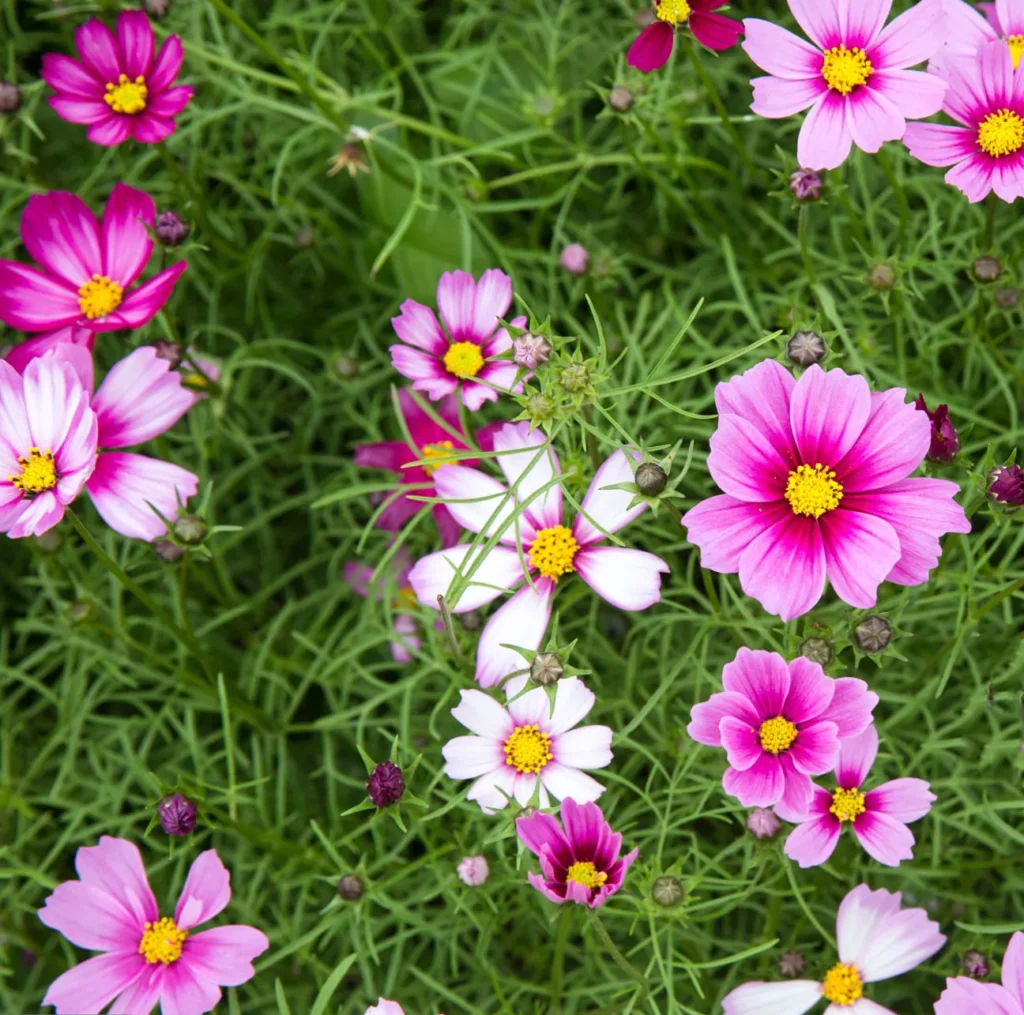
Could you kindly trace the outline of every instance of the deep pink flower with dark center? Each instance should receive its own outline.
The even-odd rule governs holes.
[[[540,812],[516,820],[519,840],[539,858],[543,876],[528,872],[529,883],[554,903],[572,902],[598,908],[621,888],[628,870],[639,854],[636,848],[620,858],[622,835],[614,832],[594,802],[579,803],[567,796],[561,803],[561,816],[565,831],[552,816]]]
[[[650,72],[663,66],[671,55],[677,28],[689,27],[698,42],[710,49],[720,51],[735,45],[743,31],[742,25],[737,21],[712,12],[725,5],[729,0],[655,0],[654,14],[655,20],[642,31],[630,48],[627,63],[643,72]]]
[[[41,76],[58,94],[47,100],[63,120],[88,126],[87,139],[100,145],[115,146],[130,138],[140,143],[156,143],[164,140],[176,130],[175,118],[194,96],[190,86],[172,86],[182,64],[184,50],[178,35],[170,35],[154,58],[154,34],[148,18],[143,11],[123,11],[118,15],[116,36],[98,19],[93,18],[78,28],[75,35],[80,61],[55,53],[44,54]]]
[[[934,411],[929,411],[923,395],[919,393],[915,408],[926,413],[931,423],[931,442],[927,456],[931,461],[948,462],[955,458],[960,448],[959,437],[950,417],[948,405],[939,404]]]
[[[946,978],[946,988],[934,1006],[934,1015],[1024,1015],[1024,933],[1017,931],[1011,938],[1003,958],[1001,974],[1002,984],[981,983],[966,977]]]

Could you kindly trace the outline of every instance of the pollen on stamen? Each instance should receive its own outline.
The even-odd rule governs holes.
[[[25,494],[31,496],[52,489],[57,485],[58,479],[52,451],[48,448],[45,452],[36,447],[31,447],[27,456],[19,456],[17,460],[22,472],[7,477],[10,483]]]
[[[658,0],[655,10],[656,18],[673,26],[687,23],[691,10],[688,0]]]
[[[537,568],[542,576],[556,581],[562,575],[574,571],[574,558],[579,549],[579,545],[571,530],[564,526],[560,525],[540,530],[530,548],[529,561],[531,566]]]
[[[148,92],[144,77],[140,75],[133,80],[129,79],[128,75],[121,73],[117,83],[106,83],[104,99],[114,112],[129,115],[139,113],[145,109]]]
[[[821,74],[830,89],[844,95],[850,94],[855,88],[865,85],[874,71],[873,66],[864,51],[856,46],[850,49],[841,44],[825,51]]]

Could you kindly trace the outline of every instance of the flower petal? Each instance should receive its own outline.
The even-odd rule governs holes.
[[[105,93],[105,82],[101,81],[79,62],[65,55],[57,53],[43,54],[40,75],[47,84],[61,95],[99,102],[108,113],[110,108],[102,101]]]
[[[723,790],[728,794],[734,796],[746,807],[760,806],[765,807],[771,806],[781,800],[785,787],[785,779],[779,757],[763,752],[760,759],[748,769],[741,771],[731,768],[727,769],[723,777]]]
[[[879,151],[884,143],[902,138],[906,128],[906,122],[902,113],[887,96],[870,86],[863,86],[849,96],[847,104],[847,121],[854,144],[863,151],[874,154]]]
[[[631,45],[627,57],[627,64],[646,74],[660,68],[668,61],[672,51],[675,33],[672,27],[665,22],[655,21],[644,29]]]
[[[543,494],[537,492],[560,476],[560,466],[556,453],[545,435],[539,430],[530,431],[530,425],[526,421],[516,424],[506,424],[493,434],[493,449],[498,453],[497,462],[517,500],[526,505],[531,515],[538,523],[539,528],[556,526],[562,523],[562,492],[560,483],[556,483]]]
[[[830,90],[812,106],[802,125],[798,136],[797,159],[801,167],[816,170],[835,169],[845,161],[850,152],[852,137],[847,118],[847,104],[845,98]]]
[[[713,51],[723,51],[735,46],[743,32],[743,27],[740,22],[722,15],[694,9],[687,22],[694,37],[700,44]]]
[[[771,982],[751,982],[734,989],[722,1001],[724,1015],[803,1015],[821,999],[822,993],[821,983],[806,980]]]
[[[827,721],[821,721],[809,726],[801,727],[797,737],[787,754],[788,759],[799,773],[809,775],[821,775],[833,770],[838,760],[840,745],[835,724]]]
[[[740,647],[734,659],[723,667],[723,686],[726,691],[741,695],[749,702],[759,721],[782,715],[791,684],[790,672],[783,657],[777,653]]]
[[[444,773],[450,778],[458,780],[475,779],[502,766],[506,761],[500,742],[480,736],[459,736],[450,740],[444,745],[442,752],[445,762]]]
[[[868,689],[868,685],[862,679],[845,677],[835,679],[835,688],[832,700],[828,708],[817,718],[821,721],[834,722],[838,728],[838,736],[841,740],[861,733],[873,720],[872,713],[879,700],[878,694]]]
[[[76,965],[51,983],[42,1002],[42,1006],[55,1006],[55,1015],[98,1015],[116,997],[145,972],[145,960],[137,953],[111,953],[94,957]]]
[[[187,267],[187,261],[178,261],[148,281],[129,292],[115,312],[100,319],[102,327],[93,326],[95,330],[115,330],[137,328],[147,323],[160,311],[169,299],[178,280]]]
[[[910,123],[907,127],[902,140],[912,156],[927,165],[940,167],[952,165],[972,156],[977,150],[976,133],[967,128],[942,124],[922,123]]]
[[[908,823],[919,820],[929,812],[932,804],[937,798],[930,790],[929,783],[924,780],[915,778],[902,778],[892,780],[874,788],[866,794],[866,805],[869,811],[886,814],[903,823]]]
[[[727,716],[732,716],[751,726],[759,725],[760,718],[744,695],[733,692],[714,693],[706,702],[695,704],[691,709],[691,721],[687,728],[688,735],[697,742],[709,746],[722,747],[720,728],[721,721]]]
[[[719,730],[721,745],[725,748],[729,765],[739,771],[745,771],[757,763],[763,753],[756,726],[727,715],[721,719]]]
[[[553,761],[547,764],[541,773],[540,779],[545,789],[558,800],[571,799],[578,803],[584,803],[596,800],[603,794],[605,787],[584,772]]]
[[[922,118],[933,115],[941,110],[948,85],[939,75],[909,70],[890,70],[873,74],[871,78],[871,88],[888,100],[905,119]]]
[[[31,332],[46,331],[62,328],[77,322],[82,315],[76,291],[57,279],[17,262],[0,260],[0,320],[13,328]]]
[[[99,887],[76,880],[63,882],[48,896],[38,914],[42,923],[60,933],[76,946],[93,951],[124,952],[137,952],[142,927],[120,900]]]
[[[131,135],[134,140],[143,144],[157,144],[165,140],[173,134],[176,128],[175,122],[171,119],[156,115],[155,111],[148,110],[144,113],[131,119],[130,123]]]
[[[156,209],[154,200],[148,194],[119,182],[112,192],[104,210],[101,226],[103,261],[103,273],[127,289],[138,277],[148,262],[154,247],[149,231],[154,225]],[[126,14],[139,13],[144,20],[146,15],[139,12],[124,12]]]
[[[152,93],[162,92],[170,86],[179,72],[183,59],[183,48],[180,38],[176,35],[170,35],[163,44],[147,76],[147,85]]]
[[[841,823],[833,814],[813,817],[801,823],[789,834],[784,847],[785,854],[802,868],[820,865],[829,859],[838,843],[841,830]]]
[[[109,1011],[109,1015],[138,1015],[143,1012],[148,1014],[156,1007],[163,984],[166,967],[160,963],[153,965],[143,964],[141,974],[124,990],[119,994]]]
[[[789,7],[797,22],[810,39],[822,50],[826,50],[842,42],[838,9],[835,0],[789,0]]]
[[[836,8],[841,32],[847,48],[867,49],[877,36],[886,22],[892,7],[892,0],[836,0]]]
[[[110,118],[110,109],[104,102],[93,99],[84,99],[60,96],[55,96],[47,98],[47,103],[56,111],[59,116],[67,122],[86,125],[91,125],[103,122]]]
[[[718,495],[700,502],[683,515],[681,523],[687,530],[687,539],[700,549],[700,562],[702,567],[721,573],[737,573],[742,553],[752,541],[783,518],[791,516],[791,510],[785,501],[759,504],[741,501],[727,495]]]
[[[82,63],[88,71],[105,84],[117,82],[121,71],[121,58],[114,35],[100,20],[94,17],[75,30],[75,41]]]
[[[130,117],[113,113],[107,120],[92,124],[86,132],[87,139],[93,143],[107,147],[114,147],[126,141],[131,135],[133,121]]]
[[[219,1002],[222,993],[216,985],[196,975],[188,964],[179,961],[168,966],[165,972],[160,999],[161,1015],[202,1015],[213,1010]]]
[[[828,90],[822,78],[806,80],[792,80],[771,76],[763,76],[751,79],[753,90],[753,101],[750,108],[754,113],[767,118],[784,118],[805,110],[821,98]]]
[[[460,525],[473,533],[482,533],[487,539],[499,533],[501,542],[508,545],[529,544],[536,538],[536,530],[529,515],[522,510],[504,485],[490,476],[478,470],[454,464],[439,468],[433,476],[437,496],[445,500],[445,506]]]
[[[76,289],[95,273],[102,271],[102,259],[97,222],[92,212],[82,200],[73,194],[61,192],[51,192],[30,198],[22,216],[21,227],[22,240],[31,257],[55,278]]]
[[[391,323],[397,335],[404,343],[418,348],[436,357],[443,357],[448,347],[448,342],[432,310],[424,305],[410,299],[401,304],[399,315],[391,319]]]
[[[766,20],[755,18],[746,18],[743,22],[745,37],[741,47],[759,68],[777,78],[794,81],[805,81],[811,78],[821,80],[823,54],[804,40],[780,26]],[[774,362],[779,371],[790,378],[790,389],[793,381],[792,376],[778,362],[765,360],[764,363]]]
[[[836,768],[836,777],[839,787],[847,789],[856,789],[864,784],[878,753],[878,735],[873,723],[856,736],[847,738],[841,741],[839,758]]]
[[[1004,954],[1001,977],[1004,986],[1023,1007],[1024,1005],[1024,933],[1017,931],[1012,936]]]
[[[174,919],[179,928],[188,930],[215,917],[227,906],[231,897],[230,874],[213,848],[203,852],[193,861],[176,906]]]
[[[908,68],[928,60],[940,50],[946,39],[946,17],[941,0],[921,0],[888,24],[867,51],[867,57],[876,71],[884,71]]]
[[[475,678],[482,687],[495,686],[511,674],[529,668],[528,660],[514,649],[505,647],[511,645],[534,651],[538,650],[542,644],[550,617],[554,583],[547,579],[540,579],[535,583],[536,591],[527,583],[494,613],[482,631],[477,649]]]
[[[139,850],[131,841],[102,835],[97,846],[79,848],[75,860],[76,871],[81,881],[116,898],[131,916],[140,932],[146,922],[155,922],[159,917],[158,906],[149,885]]]
[[[592,546],[575,554],[574,566],[581,578],[606,600],[621,609],[629,611],[641,611],[658,602],[661,596],[661,573],[669,572],[669,566],[660,558],[648,552],[617,546]]]
[[[516,724],[507,711],[495,699],[481,691],[472,689],[460,691],[460,704],[451,710],[452,716],[475,735],[497,741],[506,741]]]
[[[793,392],[790,409],[791,424],[802,462],[811,465],[819,463],[835,469],[863,432],[871,414],[872,404],[871,392],[865,378],[859,375],[849,375],[840,369],[824,371],[815,363],[802,375]]]
[[[149,72],[153,57],[154,45],[154,35],[148,17],[144,11],[124,10],[117,16],[117,39],[122,59],[122,71],[131,79],[145,75]]]
[[[946,988],[934,1006],[934,1015],[1021,1015],[1021,1003],[1003,987],[995,984],[979,983],[966,977],[959,977],[946,979]]]
[[[484,273],[478,286],[472,275],[462,271],[447,272],[442,274],[437,287],[437,302],[441,318],[452,342],[471,341],[479,345],[489,338],[498,326],[497,317],[504,314],[511,301],[512,291],[510,278],[499,270],[493,269]]]
[[[593,477],[573,526],[574,533],[581,546],[603,540],[607,534],[616,532],[639,516],[647,506],[645,502],[630,508],[634,496],[629,491],[604,489],[608,486],[634,482],[634,472],[640,457],[636,452],[628,456],[621,450],[617,450],[603,462]]]
[[[868,811],[858,817],[853,823],[853,832],[862,846],[869,855],[878,862],[891,867],[899,866],[901,861],[913,859],[914,836],[906,825],[889,815],[884,813]]]
[[[612,731],[609,727],[601,725],[588,725],[559,734],[553,745],[553,756],[556,763],[575,769],[599,769],[609,766],[613,759],[611,747]],[[564,808],[562,814],[565,821]]]
[[[710,452],[707,463],[713,479],[724,492],[742,501],[760,503],[782,499],[791,467],[777,449],[753,423],[737,415],[720,415],[717,429],[710,438]]]
[[[876,604],[878,587],[899,560],[901,555],[900,543],[895,530],[889,523],[873,515],[845,510],[841,508],[825,514],[820,520],[821,534],[824,547],[827,576],[842,601],[859,608],[870,608]]]
[[[807,722],[820,716],[830,706],[835,690],[835,681],[826,675],[820,665],[803,656],[799,656],[788,664],[790,679],[790,686],[782,713],[784,717],[795,723]]]

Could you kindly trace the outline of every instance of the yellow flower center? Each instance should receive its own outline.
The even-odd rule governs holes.
[[[21,467],[21,474],[8,476],[8,481],[25,494],[34,495],[55,487],[58,479],[51,449],[42,453],[38,447],[31,447],[27,457],[19,456],[17,461]]]
[[[143,76],[138,76],[132,81],[124,74],[120,74],[117,84],[107,83],[104,99],[114,112],[125,114],[135,114],[145,109],[148,92]]]
[[[1016,153],[1024,144],[1024,121],[1016,112],[1003,108],[986,116],[979,126],[977,140],[980,148],[990,156],[996,157]]]
[[[450,345],[444,356],[443,360],[446,368],[449,372],[461,378],[475,377],[485,363],[479,346],[471,342],[457,342]]]
[[[415,610],[418,600],[414,589],[410,586],[403,586],[398,591],[391,604],[393,609],[405,612],[409,612]]]
[[[567,881],[572,881],[583,885],[591,889],[597,889],[607,881],[608,874],[597,870],[594,864],[589,862],[575,862],[568,868],[566,877]]]
[[[445,440],[436,443],[423,446],[421,450],[422,457],[428,460],[423,463],[422,468],[429,475],[433,475],[436,470],[446,464],[456,463],[458,461],[445,453],[453,450],[453,442]]]
[[[780,716],[767,720],[760,725],[759,738],[762,749],[773,754],[778,754],[788,749],[798,736],[798,729],[792,722]]]
[[[823,997],[840,1007],[851,1006],[863,996],[863,985],[861,977],[855,966],[838,963],[826,974],[823,985]]]
[[[539,773],[552,758],[549,736],[538,729],[538,724],[518,726],[505,743],[504,750],[506,757],[506,764],[514,768],[521,773]]]
[[[835,478],[836,473],[820,463],[814,466],[802,465],[789,474],[784,496],[795,514],[818,518],[837,507],[843,496],[843,487]]]
[[[90,320],[105,316],[117,308],[122,302],[124,293],[122,287],[107,276],[101,276],[95,273],[91,279],[83,284],[78,290],[80,310]]]
[[[845,96],[857,87],[866,84],[874,69],[863,50],[857,47],[848,50],[844,44],[825,51],[821,74],[829,88]]]
[[[181,957],[183,944],[188,936],[188,931],[179,929],[173,918],[165,917],[154,923],[145,922],[145,931],[139,946],[139,953],[145,957],[147,963],[154,964],[158,962],[168,965],[176,961]]]
[[[1020,35],[1011,35],[1006,37],[1006,41],[1011,54],[1014,70],[1018,67],[1023,53],[1024,55],[1024,36]]]
[[[671,25],[685,24],[691,12],[691,9],[687,0],[658,0],[655,10],[656,17],[661,20]]]
[[[833,795],[833,801],[829,809],[841,822],[845,821],[854,822],[857,817],[865,812],[865,795],[855,788],[851,789],[837,788]]]
[[[558,525],[539,531],[530,549],[529,560],[531,566],[537,568],[542,576],[557,581],[559,576],[574,571],[573,560],[580,546],[570,530],[566,526]]]

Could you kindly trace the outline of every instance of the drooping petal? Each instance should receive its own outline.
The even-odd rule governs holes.
[[[175,922],[180,929],[190,929],[215,917],[226,907],[231,897],[230,874],[213,848],[201,853],[192,863],[175,909]]]
[[[661,593],[661,574],[669,572],[669,566],[660,558],[648,552],[625,547],[609,546],[593,546],[577,552],[573,564],[581,578],[606,600],[622,610],[637,611],[646,609],[659,601]]]
[[[852,136],[847,119],[846,101],[842,96],[831,90],[815,103],[805,118],[798,135],[797,158],[801,167],[814,170],[834,169],[843,163],[849,155],[852,144]]]
[[[743,501],[757,503],[776,501],[782,498],[791,466],[753,423],[737,415],[720,415],[717,429],[711,436],[708,469],[716,483],[725,493]]]
[[[930,790],[929,783],[924,780],[915,778],[898,778],[876,787],[866,794],[866,805],[869,811],[887,814],[904,824],[919,820],[929,812],[936,797]]]
[[[822,864],[832,855],[838,842],[841,830],[841,822],[833,815],[828,814],[821,816],[815,816],[801,823],[789,834],[784,847],[785,854],[802,868],[806,868]]]
[[[460,691],[460,703],[450,711],[455,719],[477,736],[503,742],[511,733],[515,724],[508,712],[495,699],[481,691],[472,689]]]
[[[76,871],[81,881],[110,895],[119,901],[134,921],[140,937],[145,923],[156,921],[159,917],[156,900],[150,888],[139,850],[131,841],[102,835],[97,846],[79,848],[75,860]]]
[[[847,738],[841,742],[839,758],[836,768],[836,778],[839,786],[846,789],[856,789],[864,784],[878,753],[878,733],[873,724],[856,736]]]
[[[420,603],[438,609],[438,594],[447,596],[458,571],[469,577],[457,602],[449,606],[453,613],[462,613],[476,609],[496,598],[524,578],[519,556],[514,548],[497,545],[487,552],[464,543],[420,558],[410,572],[409,581]]]
[[[51,983],[42,1002],[42,1006],[55,1006],[55,1015],[97,1015],[144,972],[146,963],[139,953],[110,953],[97,956],[80,963],[60,976]]]
[[[901,861],[913,859],[914,836],[907,826],[890,815],[878,812],[869,811],[857,817],[853,824],[853,832],[864,849],[872,858],[886,866],[898,866]]]
[[[939,51],[946,39],[946,18],[942,0],[921,0],[888,24],[867,51],[867,57],[876,71],[898,70],[912,67],[929,59]]]
[[[562,523],[562,486],[555,481],[560,474],[560,465],[556,454],[547,437],[539,430],[531,430],[526,421],[515,424],[506,424],[493,434],[493,447],[497,455],[496,460],[517,500],[527,505],[527,510],[538,523],[539,528],[556,526]],[[538,492],[553,483],[542,495]]]
[[[754,982],[747,983],[731,991],[722,1001],[724,1015],[801,1015],[810,1010],[822,997],[822,987],[818,982],[807,980],[796,981]]]
[[[741,695],[748,701],[759,720],[781,716],[790,690],[791,683],[790,672],[783,657],[777,653],[740,647],[734,659],[723,667],[723,686],[725,691]]]
[[[645,73],[649,73],[663,66],[668,60],[672,51],[675,33],[672,27],[665,22],[655,21],[644,29],[631,45],[627,57],[627,64]]]
[[[605,489],[610,486],[633,482],[635,469],[641,457],[634,452],[629,457],[621,450],[617,450],[604,461],[593,477],[581,505],[582,511],[577,515],[573,528],[574,534],[581,546],[603,540],[607,534],[616,532],[640,515],[646,509],[646,501],[634,507],[628,507],[634,498],[630,491]]]
[[[13,328],[31,332],[46,331],[65,327],[76,323],[82,315],[76,290],[52,277],[18,262],[0,260],[0,320]]]
[[[854,144],[864,152],[877,153],[884,143],[902,138],[906,127],[906,120],[898,107],[884,94],[872,86],[864,85],[849,96],[847,104],[847,121]]]
[[[859,608],[870,608],[876,604],[878,586],[883,582],[901,556],[900,543],[895,530],[889,523],[873,515],[840,509],[829,512],[820,519],[821,534],[824,547],[827,577],[842,601]]]
[[[727,716],[732,716],[752,726],[758,725],[761,718],[754,710],[747,698],[743,694],[732,692],[723,692],[712,695],[707,701],[694,705],[691,710],[691,721],[687,728],[688,735],[697,742],[710,746],[722,746],[720,727],[721,721]]]
[[[148,17],[144,11],[125,10],[120,13],[117,20],[117,41],[123,61],[122,71],[131,79],[144,75],[149,71],[153,59],[154,43],[153,31]]]
[[[758,761],[748,769],[741,771],[731,768],[727,769],[723,777],[723,788],[726,793],[736,797],[744,807],[769,807],[781,800],[785,787],[785,777],[778,757],[768,753],[763,753]]]
[[[700,562],[702,567],[721,573],[737,573],[742,552],[752,541],[783,518],[791,515],[791,509],[784,500],[763,504],[741,501],[727,495],[718,495],[700,502],[683,515],[681,523],[687,530],[687,539],[700,549]]]
[[[147,194],[119,182],[114,188],[104,210],[101,226],[103,273],[126,289],[138,278],[150,258],[154,245],[150,232],[154,225],[156,210],[154,199]],[[145,19],[143,12],[124,12],[138,13]]]
[[[448,343],[432,310],[424,305],[410,299],[401,304],[399,315],[391,319],[391,323],[398,337],[407,344],[418,348],[436,357],[443,357],[448,347]]]
[[[116,311],[92,323],[94,330],[116,330],[141,327],[154,317],[163,307],[170,297],[178,280],[187,267],[187,261],[178,261],[148,281],[130,291]]]
[[[536,591],[527,583],[496,611],[482,631],[477,651],[475,679],[483,687],[495,686],[511,674],[528,668],[529,664],[526,658],[514,649],[505,646],[513,645],[523,649],[536,651],[541,647],[550,617],[554,583],[547,579],[535,581]]]
[[[513,546],[520,544],[528,545],[536,538],[536,530],[529,515],[522,511],[508,489],[496,479],[478,470],[454,464],[437,469],[433,479],[437,496],[445,500],[445,506],[463,528],[475,533],[481,533],[487,538],[500,533],[501,542]]]
[[[95,273],[103,271],[97,222],[89,207],[75,195],[61,191],[31,196],[26,206],[21,219],[21,235],[24,244],[31,257],[53,277],[76,290]]]

